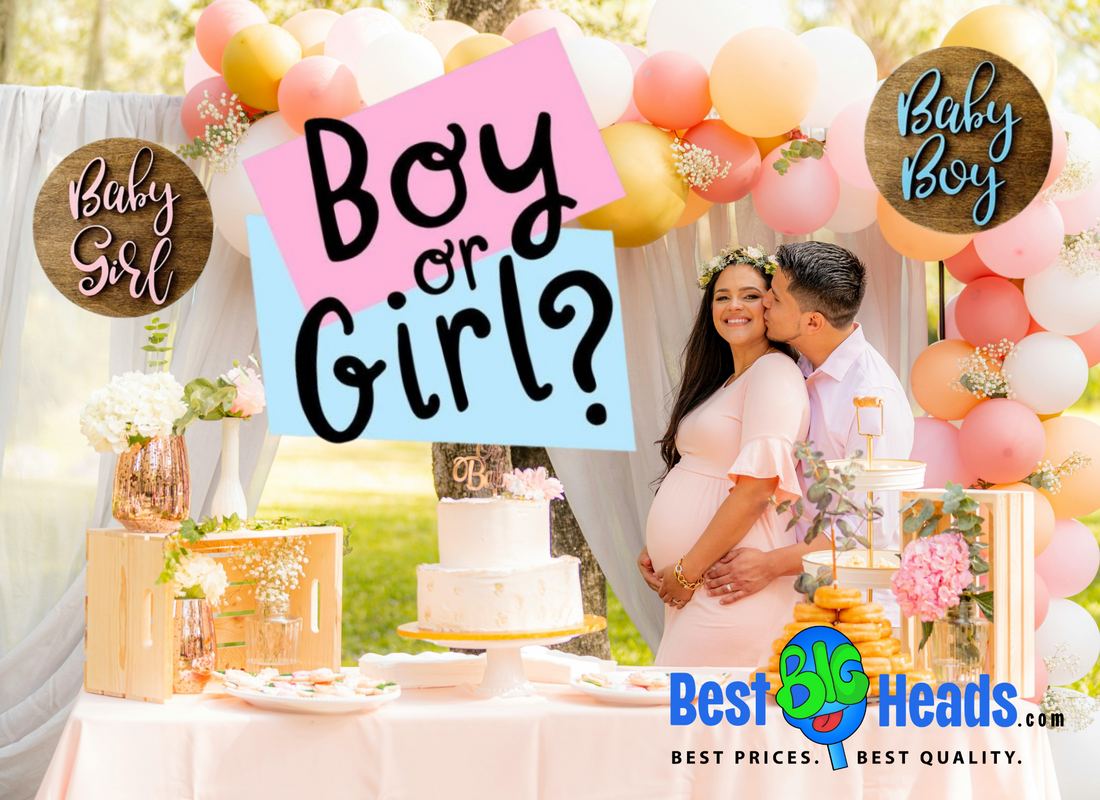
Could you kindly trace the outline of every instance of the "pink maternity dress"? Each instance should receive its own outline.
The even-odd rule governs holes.
[[[810,409],[804,378],[795,362],[782,353],[769,353],[760,358],[732,383],[719,389],[681,422],[676,441],[681,458],[661,484],[647,520],[647,547],[655,571],[676,563],[695,544],[740,476],[780,479],[774,496],[778,502],[801,496],[797,463],[793,455],[794,443],[807,437]],[[766,663],[773,641],[792,618],[792,606],[801,598],[793,589],[793,576],[778,577],[764,589],[727,606],[700,587],[682,611],[666,606],[664,633],[654,662],[660,666],[756,667]],[[774,506],[767,508],[737,546],[768,551],[796,543],[795,529],[786,530],[789,515],[778,516]]]

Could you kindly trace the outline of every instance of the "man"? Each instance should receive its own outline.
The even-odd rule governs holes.
[[[879,396],[884,399],[883,435],[875,438],[875,457],[907,460],[913,444],[914,422],[908,399],[898,378],[882,356],[868,344],[855,318],[866,290],[866,269],[853,253],[836,245],[822,242],[806,242],[781,246],[775,254],[779,265],[764,303],[768,337],[774,341],[789,343],[801,353],[800,366],[806,378],[811,407],[809,439],[828,459],[840,459],[867,448],[866,438],[858,433],[854,397]],[[817,537],[809,546],[802,541],[808,524],[804,522],[798,526],[798,544],[768,552],[747,548],[735,548],[707,572],[706,591],[727,605],[755,593],[777,578],[801,573],[804,553],[830,547],[827,535]],[[877,498],[885,516],[876,523],[875,548],[894,549],[898,547],[898,497],[889,495]],[[874,598],[881,601],[895,625],[900,624],[896,604],[881,591]],[[638,565],[651,587],[656,580],[644,552]]]

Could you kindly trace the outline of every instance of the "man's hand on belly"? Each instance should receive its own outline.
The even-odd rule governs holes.
[[[755,548],[734,548],[715,564],[705,573],[707,595],[720,597],[720,604],[730,604],[764,589],[775,577],[770,554]]]

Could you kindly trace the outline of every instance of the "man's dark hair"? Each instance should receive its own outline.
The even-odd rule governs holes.
[[[866,268],[852,252],[835,244],[813,241],[781,245],[775,255],[780,268],[789,281],[788,290],[798,303],[802,311],[817,311],[835,328],[844,329],[852,323],[860,307],[866,288]]]

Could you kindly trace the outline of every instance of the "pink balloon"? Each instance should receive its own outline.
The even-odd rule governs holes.
[[[932,417],[917,417],[914,422],[914,443],[910,459],[926,462],[925,481],[924,486],[930,488],[943,489],[948,481],[968,486],[976,483],[977,475],[963,462],[959,446],[959,429],[949,422]]]
[[[583,32],[578,23],[562,12],[550,9],[539,8],[524,13],[511,22],[502,33],[503,37],[514,44],[538,34],[553,28],[557,30],[563,44],[575,39],[583,37]]]
[[[958,330],[955,317],[955,308],[958,297],[957,293],[949,299],[945,304],[944,315],[945,313],[945,338],[950,339],[963,339]]]
[[[196,45],[205,62],[217,73],[221,75],[223,51],[230,39],[245,27],[268,22],[264,12],[256,5],[248,0],[216,0],[202,11],[196,23],[195,32]]]
[[[1053,137],[1052,156],[1047,176],[1042,186],[1041,191],[1048,189],[1054,184],[1063,171],[1068,155],[1068,141],[1063,127],[1056,117],[1050,116]]]
[[[646,53],[638,47],[623,43],[613,43],[626,55],[632,70],[635,75],[638,69],[647,57]],[[627,122],[646,122],[645,118],[640,113],[632,96],[628,108],[616,122],[616,124]]]
[[[728,162],[731,166],[725,178],[715,179],[706,190],[693,189],[703,198],[713,203],[731,203],[744,197],[756,187],[762,171],[759,151],[753,139],[732,129],[721,120],[705,120],[687,131],[684,136],[684,141],[709,151],[723,162]]]
[[[186,95],[181,105],[181,121],[189,140],[193,141],[196,137],[206,140],[206,126],[218,122],[209,116],[202,117],[198,107],[207,99],[221,112],[228,105],[222,98],[228,101],[234,94],[220,74],[196,84]],[[250,114],[259,113],[257,109],[240,104]]]
[[[638,109],[649,122],[659,127],[673,131],[687,129],[703,121],[712,108],[707,70],[693,56],[677,51],[669,50],[650,55],[636,72],[634,78],[633,98]]]
[[[1035,602],[1034,619],[1034,628],[1038,629],[1045,620],[1049,610],[1050,596],[1046,583],[1042,576],[1037,573],[1034,577],[1034,591],[1033,593]]]
[[[1092,583],[1100,566],[1100,550],[1095,537],[1088,527],[1076,519],[1057,519],[1055,525],[1054,535],[1048,547],[1035,558],[1035,571],[1045,582],[1051,598],[1069,598],[1087,589]]]
[[[1019,402],[1003,398],[995,398],[981,402],[966,414],[960,429],[960,448],[965,465],[979,477],[991,483],[1012,483],[1020,481],[1034,470],[1044,452],[1046,441],[1044,428],[1035,413]]]
[[[1028,311],[1023,293],[1008,280],[998,277],[984,277],[967,284],[960,293],[955,308],[955,321],[962,338],[977,348],[1000,342],[1003,338],[1017,344],[1026,336],[1031,317]]]
[[[1041,702],[1049,685],[1049,678],[1047,669],[1045,663],[1039,654],[1035,653],[1034,657],[1035,661],[1034,676],[1035,694],[1030,697],[1024,699],[1029,702],[1037,704]]]
[[[1090,368],[1100,363],[1100,324],[1084,333],[1071,336],[1069,338],[1076,342],[1086,356],[1087,363]]]
[[[828,156],[837,174],[847,182],[857,187],[875,191],[877,187],[866,162],[865,141],[865,129],[872,98],[868,98],[851,104],[840,111],[833,120],[827,134]]]
[[[185,62],[183,80],[185,93],[189,91],[200,82],[209,78],[217,76],[221,73],[213,69],[206,63],[196,46],[190,52]]]
[[[807,235],[821,228],[832,216],[838,206],[840,189],[839,179],[830,162],[830,157],[827,152],[821,159],[803,159],[791,164],[785,176],[773,168],[764,169],[752,194],[754,207],[763,222],[774,231],[788,235]],[[770,165],[780,159],[782,145],[773,150],[764,161]]]
[[[967,284],[979,278],[997,274],[983,263],[975,250],[973,240],[964,249],[957,254],[944,260],[945,269],[961,283]]]
[[[1019,214],[998,227],[976,234],[973,241],[977,256],[995,272],[1005,277],[1017,279],[1029,277],[1043,271],[1054,263],[1062,249],[1064,238],[1064,222],[1055,203],[1038,200],[1033,202]]]
[[[360,110],[361,99],[355,75],[346,65],[334,58],[323,56],[313,56],[304,59],[291,66],[282,79],[278,91],[278,105],[285,121],[291,129],[300,134],[304,134],[304,125],[307,120],[320,117],[340,119]]]
[[[1065,235],[1077,235],[1097,225],[1100,220],[1100,182],[1097,183],[1080,195],[1069,199],[1054,201],[1063,218]]]

